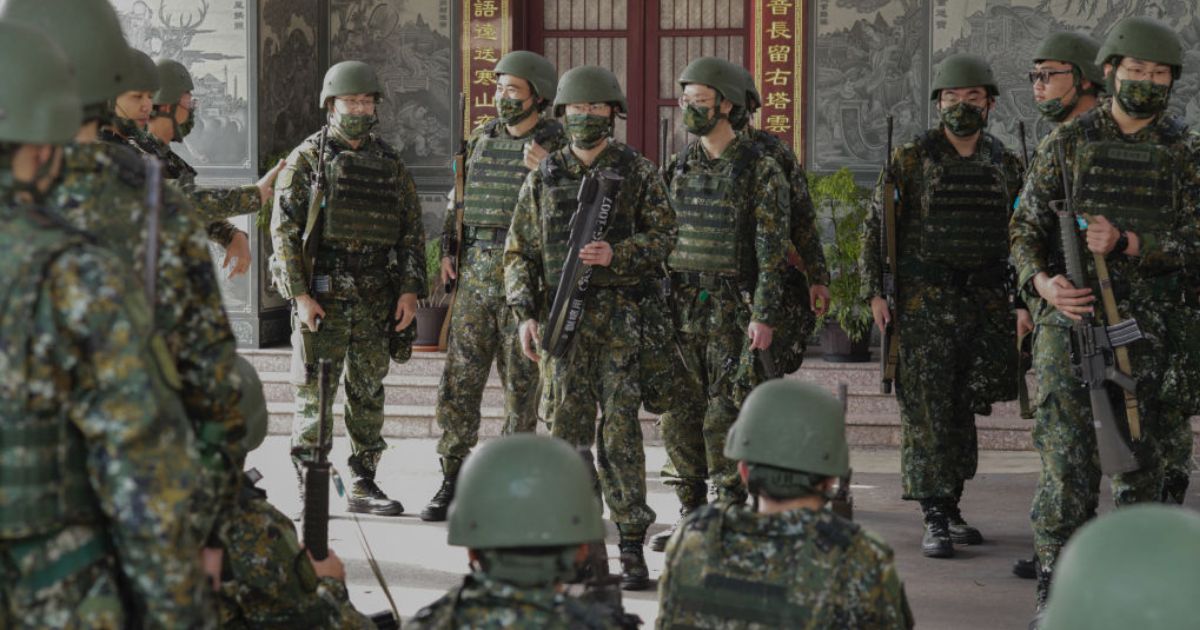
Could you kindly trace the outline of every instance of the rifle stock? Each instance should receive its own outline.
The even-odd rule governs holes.
[[[328,382],[331,363],[328,359],[321,359],[318,364],[319,409],[318,416],[318,437],[317,444],[310,460],[304,463],[304,481],[305,491],[302,524],[303,543],[314,559],[320,561],[328,557],[329,488],[330,468],[325,447],[326,437],[326,424],[329,420],[328,409]]]
[[[898,362],[899,342],[895,324],[896,310],[897,254],[897,209],[898,191],[894,177],[892,159],[893,125],[893,116],[887,116],[888,133],[882,193],[884,209],[881,218],[881,281],[883,296],[886,301],[890,320],[882,330],[880,350],[881,383],[880,388],[882,394],[890,394],[896,375],[896,367]]]

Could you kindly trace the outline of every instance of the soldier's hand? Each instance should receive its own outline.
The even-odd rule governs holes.
[[[751,342],[750,350],[765,350],[769,348],[773,339],[773,327],[759,322],[752,322],[748,325],[747,334]]]
[[[540,361],[534,344],[540,345],[541,341],[538,323],[536,320],[530,319],[522,323],[519,328],[521,347],[524,355],[531,360],[535,362]]]
[[[537,169],[541,161],[546,158],[549,154],[545,149],[535,142],[531,141],[524,146],[524,163],[527,168],[532,171]]]
[[[1107,255],[1113,250],[1120,235],[1119,230],[1102,215],[1092,215],[1087,217],[1086,241],[1089,251],[1096,254]]]
[[[443,257],[441,260],[441,267],[440,280],[442,285],[445,286],[451,280],[457,280],[457,274],[454,268],[454,260],[450,257]]]
[[[344,582],[346,577],[344,565],[340,559],[332,549],[328,549],[328,555],[324,560],[318,561],[313,558],[310,552],[306,552],[315,572],[318,577],[330,577],[340,581]]]
[[[299,319],[311,332],[317,332],[318,327],[317,318],[325,318],[325,313],[317,301],[305,293],[304,295],[296,296],[295,301]]]
[[[606,241],[592,241],[580,249],[579,260],[585,264],[606,267],[610,266],[613,255],[613,251],[611,245]]]
[[[1096,300],[1090,287],[1076,289],[1067,277],[1061,274],[1050,278],[1044,271],[1034,276],[1034,286],[1040,296],[1052,305],[1065,316],[1072,320],[1078,321],[1082,319],[1083,314],[1095,312],[1091,304]]]
[[[1016,309],[1016,332],[1019,339],[1031,333],[1034,329],[1034,324],[1029,310],[1025,309]]]
[[[245,232],[239,231],[234,234],[229,245],[226,249],[222,264],[222,269],[230,269],[226,277],[230,279],[247,272],[251,261],[251,254],[248,236]],[[234,265],[230,268],[231,262]]]
[[[206,547],[201,549],[201,564],[205,575],[209,577],[213,590],[220,590],[221,579],[220,579],[223,561],[223,548]]]
[[[874,321],[881,334],[891,322],[891,313],[886,299],[879,296],[871,297],[870,305]]]
[[[278,174],[286,164],[286,160],[282,159],[261,178],[255,183],[260,193],[260,204],[264,205],[272,201],[274,194],[274,183]]]
[[[416,293],[405,293],[400,296],[397,303],[394,315],[395,320],[398,322],[394,330],[398,332],[408,327],[414,319],[417,308],[418,299]]]
[[[810,292],[810,301],[811,309],[817,317],[823,316],[828,310],[830,305],[831,295],[827,286],[823,285],[812,285],[809,290]]]

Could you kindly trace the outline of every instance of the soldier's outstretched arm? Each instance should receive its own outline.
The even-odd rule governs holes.
[[[638,163],[634,177],[627,177],[623,185],[635,184],[640,186],[639,194],[635,196],[636,220],[636,233],[613,247],[611,266],[612,272],[623,275],[635,275],[648,273],[660,267],[674,246],[678,229],[675,212],[667,194],[665,184],[651,162],[645,160]]]
[[[541,176],[537,170],[528,175],[519,192],[518,199],[505,244],[504,257],[504,273],[507,305],[514,310],[519,322],[538,318],[538,305],[542,303],[541,294],[542,261],[540,220],[541,216],[537,192],[541,190]]]

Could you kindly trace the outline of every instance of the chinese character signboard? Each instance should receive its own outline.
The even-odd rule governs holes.
[[[805,24],[806,0],[756,0],[754,8],[754,76],[763,102],[758,115],[757,126],[778,136],[800,156],[804,156],[803,109],[805,46]]]
[[[495,115],[494,100],[496,81],[494,66],[501,57],[512,49],[512,17],[510,0],[463,0],[462,36],[463,92],[466,96],[466,112],[462,123],[464,137],[470,134],[472,129],[493,119]]]

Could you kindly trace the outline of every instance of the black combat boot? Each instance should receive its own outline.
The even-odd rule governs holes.
[[[679,519],[666,530],[651,537],[649,546],[653,552],[663,552],[669,540],[687,516],[696,509],[705,504],[706,488],[704,482],[697,483],[681,484],[676,486],[676,493],[681,505]]]
[[[982,544],[983,538],[979,530],[966,522],[963,518],[959,509],[957,501],[946,504],[946,513],[951,541],[956,544],[973,545],[977,545]]]
[[[356,457],[350,456],[349,465],[353,476],[353,480],[347,496],[347,511],[351,512],[390,516],[396,516],[403,513],[403,505],[399,502],[391,499],[374,483],[375,471],[367,469]]]
[[[1035,614],[1029,625],[1029,630],[1039,630],[1044,619],[1044,613],[1051,582],[1052,572],[1047,570],[1038,570],[1037,579],[1035,607]]]
[[[458,458],[441,458],[441,465],[443,476],[443,483],[430,501],[420,514],[421,520],[429,522],[441,522],[446,520],[449,506],[454,497],[457,477],[462,460]]]
[[[949,558],[954,556],[954,549],[950,534],[945,500],[933,499],[921,500],[921,504],[924,514],[924,533],[922,541],[922,552],[925,557],[936,558]]]
[[[650,584],[648,568],[645,561],[643,549],[645,541],[645,530],[635,531],[628,531],[618,526],[620,532],[619,547],[622,568],[621,581],[621,586],[623,590],[635,591],[646,590]]]
[[[1036,579],[1038,575],[1040,564],[1036,553],[1029,559],[1019,559],[1014,562],[1012,572],[1015,576],[1024,579]]]

